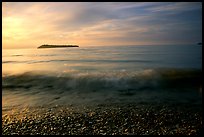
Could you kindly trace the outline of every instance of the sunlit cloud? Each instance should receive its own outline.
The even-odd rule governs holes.
[[[102,45],[135,45],[144,44],[185,43],[194,43],[202,40],[202,3],[196,2],[195,3],[173,2],[165,3],[159,2],[109,2],[96,3],[84,2],[65,2],[67,3],[59,2],[52,3],[40,2],[25,2],[27,3],[19,2],[4,2],[2,5],[2,22],[3,44],[3,48],[7,48],[36,47],[44,43],[69,44],[76,44],[81,46]]]

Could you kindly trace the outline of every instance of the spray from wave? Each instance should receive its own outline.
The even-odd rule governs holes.
[[[2,80],[2,89],[15,89],[28,90],[37,89],[40,91],[49,91],[50,93],[55,92],[67,92],[71,91],[86,92],[114,91],[115,91],[132,93],[129,92],[134,92],[146,90],[155,91],[153,90],[187,88],[199,88],[201,85],[202,72],[200,70],[188,69],[148,69],[143,71],[131,72],[112,72],[104,73],[100,72],[94,73],[70,73],[65,75],[57,76],[45,74],[40,74],[28,72],[26,73],[14,75],[3,75]]]

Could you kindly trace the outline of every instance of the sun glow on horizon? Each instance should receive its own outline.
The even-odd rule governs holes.
[[[34,2],[26,2],[28,3],[20,2],[3,2],[2,7],[2,38],[3,48],[27,48],[32,47],[34,48],[45,43],[50,44],[56,43],[57,44],[73,44],[83,46],[128,45],[139,45],[160,44],[165,43],[169,44],[174,43],[190,43],[199,42],[202,38],[202,3],[169,3],[144,3],[140,2],[130,3],[95,3],[83,2],[77,3],[73,2],[61,3],[48,3],[44,2],[40,3]]]

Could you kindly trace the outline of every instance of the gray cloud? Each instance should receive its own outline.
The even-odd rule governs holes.
[[[201,40],[202,34],[202,3],[196,2],[185,3],[181,2],[117,2],[99,2],[95,3],[89,2],[82,2],[48,3],[29,2],[23,3],[11,2],[13,3],[3,3],[3,26],[6,26],[4,22],[8,23],[8,18],[16,18],[22,20],[22,24],[17,27],[21,28],[22,27],[27,34],[37,41],[43,38],[46,39],[51,38],[54,40],[59,41],[64,38],[69,39],[77,39],[80,35],[80,38],[89,41],[99,42],[103,41],[112,45],[117,41],[131,43],[144,43],[148,41],[148,43],[154,42],[161,43],[171,42],[188,43]]]

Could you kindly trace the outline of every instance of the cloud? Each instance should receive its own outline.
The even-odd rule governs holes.
[[[186,3],[182,2],[102,2],[93,3],[91,2],[48,2],[50,3],[42,2],[11,2],[7,3],[3,2],[2,8],[3,46],[11,46],[12,48],[13,43],[21,43],[21,41],[25,41],[34,47],[46,42],[47,43],[65,43],[69,42],[81,45],[116,45],[119,43],[128,44],[128,43],[132,44],[153,43],[167,43],[165,42],[184,43],[202,40],[201,39],[202,35],[202,7],[201,3],[197,2]]]
[[[200,2],[171,2],[167,3],[161,3],[157,6],[152,7],[148,9],[149,11],[154,12],[163,12],[168,13],[166,12],[172,13],[176,13],[186,11],[188,11],[200,9],[202,8],[202,6]]]

